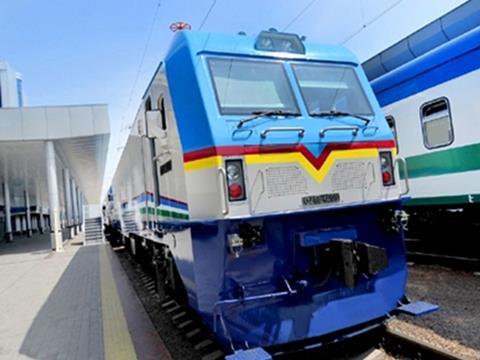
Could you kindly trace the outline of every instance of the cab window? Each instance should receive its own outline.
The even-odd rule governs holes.
[[[373,112],[367,97],[360,83],[353,67],[349,66],[328,64],[293,64],[292,66],[304,99],[310,114],[336,111],[349,113],[366,116],[372,116]]]
[[[250,114],[255,112],[275,110],[289,112],[299,112],[293,93],[282,63],[270,61],[259,61],[232,59],[210,58],[208,62],[219,108],[221,114]]]

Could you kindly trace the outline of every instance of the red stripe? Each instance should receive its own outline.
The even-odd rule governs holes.
[[[339,150],[359,149],[378,148],[394,148],[396,143],[392,140],[384,141],[357,142],[339,143],[329,143],[317,159],[303,144],[298,145],[263,145],[227,146],[212,147],[190,152],[184,154],[184,163],[214,156],[235,156],[268,153],[283,153],[300,152],[313,165],[318,169],[322,166],[332,151]]]

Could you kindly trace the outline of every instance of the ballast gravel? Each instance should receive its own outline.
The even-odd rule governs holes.
[[[439,305],[440,309],[436,312],[420,317],[413,318],[401,314],[398,319],[390,322],[388,326],[394,326],[397,330],[406,332],[442,348],[469,359],[480,359],[480,277],[470,272],[460,271],[434,265],[423,265],[409,264],[409,278],[407,286],[407,294],[411,301],[426,301]]]

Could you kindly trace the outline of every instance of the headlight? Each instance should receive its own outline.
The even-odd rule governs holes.
[[[228,165],[226,170],[227,172],[227,176],[229,181],[236,181],[240,178],[241,174],[241,170],[240,169],[239,164],[235,163]]]

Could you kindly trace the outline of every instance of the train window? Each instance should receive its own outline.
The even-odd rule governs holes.
[[[208,62],[213,82],[220,111],[223,114],[237,114],[241,115],[248,114],[258,111],[278,110],[298,113],[299,111],[289,82],[282,63],[270,61],[257,61],[247,60],[210,58]]]
[[[389,115],[385,118],[387,122],[387,123],[393,134],[395,139],[397,150],[398,152],[399,148],[398,139],[396,125],[394,117],[390,115]]]
[[[151,98],[149,96],[145,102],[145,111],[147,112],[152,110]]]
[[[160,112],[161,118],[161,126],[162,130],[166,130],[167,128],[166,116],[165,107],[164,98],[162,98],[158,101],[159,105]]]
[[[321,64],[294,64],[293,69],[310,114],[334,111],[346,112],[366,116],[372,116],[373,112],[367,97],[352,66],[346,66]]]
[[[451,145],[454,139],[453,128],[451,118],[449,102],[445,97],[422,105],[420,112],[421,118],[424,141],[425,146],[430,149]]]

